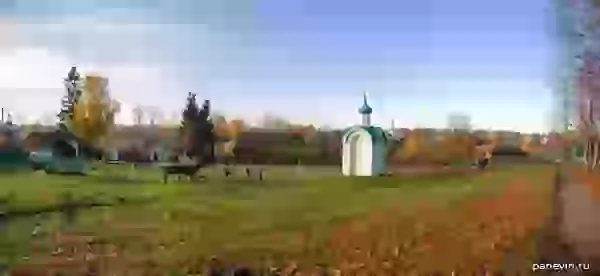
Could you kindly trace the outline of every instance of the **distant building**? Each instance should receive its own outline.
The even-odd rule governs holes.
[[[500,130],[502,131],[495,131],[494,134],[495,135],[499,138],[500,144],[502,146],[510,146],[519,147],[521,143],[521,136],[520,132],[508,131]]]
[[[20,147],[23,138],[22,135],[22,128],[19,126],[12,123],[11,115],[8,115],[8,118],[4,121],[0,122],[0,148],[13,148]]]
[[[489,142],[489,131],[487,130],[474,130],[472,133],[472,134],[477,141],[477,144],[482,145],[480,144],[485,144]]]
[[[170,145],[174,145],[179,144],[177,140],[178,131],[178,127],[159,127],[155,125],[135,125],[133,126],[119,127],[114,133],[111,141],[113,149],[111,151],[112,158],[119,157],[120,153],[133,150],[139,152],[143,158],[153,161],[163,161],[167,159],[170,152]]]
[[[30,133],[24,138],[23,143],[24,149],[30,152],[47,151],[52,151],[58,148],[62,151],[69,151],[69,155],[78,156],[81,154],[82,146],[85,143],[71,133],[58,130],[53,131],[43,132],[34,131]]]
[[[12,124],[12,121],[9,116],[8,120],[0,122],[0,170],[9,169],[7,170],[22,168],[28,166],[28,155],[22,148],[21,144],[22,140],[21,133],[21,129],[19,126]]]

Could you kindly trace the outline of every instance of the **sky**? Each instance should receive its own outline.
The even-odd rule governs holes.
[[[197,93],[199,99],[210,99],[214,109],[230,118],[239,117],[251,123],[259,123],[265,114],[273,114],[297,123],[344,127],[361,122],[356,109],[361,105],[364,91],[368,92],[374,123],[388,127],[393,119],[397,127],[446,127],[449,114],[461,113],[471,116],[473,127],[516,130],[526,132],[547,130],[551,124],[553,97],[550,75],[553,63],[553,38],[550,31],[549,4],[546,0],[508,1],[446,0],[403,1],[393,0],[202,0],[99,0],[2,0],[0,6],[0,105],[14,114],[16,120],[49,122],[59,109],[64,91],[62,80],[72,65],[76,65],[82,74],[99,73],[109,78],[112,96],[123,104],[118,119],[120,123],[132,123],[132,109],[137,105],[161,110],[166,119],[175,120],[183,108],[188,91]]]

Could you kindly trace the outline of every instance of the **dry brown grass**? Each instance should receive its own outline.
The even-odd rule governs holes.
[[[534,179],[516,179],[506,187],[501,195],[486,199],[478,199],[463,203],[455,208],[444,208],[433,204],[422,208],[413,215],[401,215],[401,210],[392,209],[374,213],[367,220],[357,220],[341,226],[336,231],[332,238],[330,247],[335,253],[335,261],[342,275],[432,275],[437,272],[447,276],[453,271],[461,275],[484,275],[482,270],[493,271],[503,271],[512,275],[517,271],[526,274],[530,269],[530,265],[527,261],[531,256],[531,244],[528,240],[533,232],[541,227],[547,208],[546,200],[539,192],[529,187]],[[513,264],[506,264],[507,258],[521,261]]]

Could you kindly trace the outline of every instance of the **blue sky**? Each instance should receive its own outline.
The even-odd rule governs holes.
[[[7,107],[23,118],[44,117],[59,109],[63,77],[71,64],[77,64],[84,71],[96,71],[109,76],[113,96],[124,103],[121,121],[131,122],[131,107],[138,105],[160,108],[167,117],[174,117],[183,105],[188,91],[197,92],[201,98],[210,98],[216,110],[257,123],[265,113],[276,114],[297,122],[341,127],[360,122],[356,110],[360,103],[363,91],[367,90],[374,110],[373,122],[387,126],[393,118],[399,127],[444,127],[448,113],[459,112],[471,115],[474,127],[538,131],[546,130],[550,126],[552,98],[550,74],[553,64],[553,38],[550,30],[549,1],[539,0],[517,1],[436,0],[414,1],[382,0],[361,1],[355,0],[235,0],[190,1],[186,0],[70,1],[11,0],[0,3],[0,26],[11,36],[3,42],[0,61],[9,77],[0,77],[0,91]]]

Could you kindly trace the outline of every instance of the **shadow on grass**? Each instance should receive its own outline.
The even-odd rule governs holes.
[[[89,176],[89,179],[86,179],[86,181],[92,180],[96,183],[107,184],[147,184],[152,183],[158,181],[151,181],[148,179],[138,178],[129,176],[111,175],[97,175],[93,176]]]
[[[423,175],[422,174],[416,175],[411,174],[407,175],[398,175],[375,177],[352,177],[350,182],[355,188],[363,189],[384,188],[389,189],[404,188],[408,186],[413,186],[418,185],[422,187],[423,185],[430,186],[446,185],[450,182],[462,183],[463,182],[472,180],[477,174],[477,172],[465,171],[449,171],[445,172],[439,172]]]
[[[155,197],[141,197],[131,198],[115,195],[117,196],[110,196],[104,193],[99,192],[92,195],[83,196],[79,198],[75,198],[71,192],[64,192],[58,195],[60,197],[56,204],[32,208],[11,208],[11,202],[15,198],[8,196],[0,200],[0,217],[4,222],[17,218],[37,216],[43,214],[60,212],[65,213],[97,207],[110,207],[128,204],[149,204],[154,202],[158,199]]]

